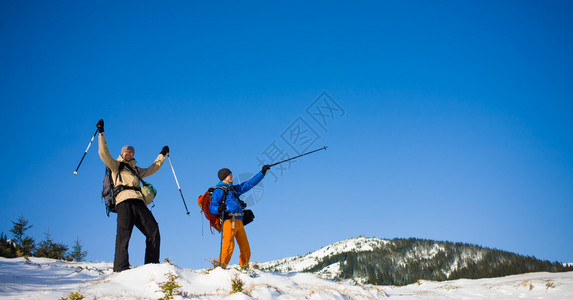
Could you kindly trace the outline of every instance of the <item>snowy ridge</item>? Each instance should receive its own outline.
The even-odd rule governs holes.
[[[305,273],[273,273],[256,270],[248,273],[240,272],[233,266],[225,270],[220,268],[205,270],[182,269],[175,265],[167,263],[145,265],[119,273],[113,273],[111,269],[112,263],[74,263],[33,257],[28,260],[21,258],[0,258],[0,299],[60,299],[76,292],[87,299],[107,300],[112,299],[156,299],[165,296],[159,285],[167,281],[169,272],[178,276],[176,283],[180,286],[173,299],[286,299],[379,299],[383,298],[418,299],[573,299],[573,272],[551,273],[533,273],[496,278],[472,280],[465,279],[441,282],[429,281],[422,281],[402,287],[388,286],[363,285],[344,280],[340,281],[324,280],[313,274]],[[240,279],[243,283],[242,292],[232,293],[232,279]]]
[[[559,263],[544,262],[533,258],[524,257],[517,254],[464,243],[457,243],[410,238],[406,239],[400,238],[389,240],[360,236],[335,243],[305,255],[281,259],[260,264],[260,268],[267,271],[286,272],[310,272],[327,279],[351,278],[358,283],[398,285],[407,285],[422,279],[441,281],[462,278],[483,278],[496,276],[518,274],[522,272],[564,272],[573,270]]]
[[[359,236],[359,237],[347,239],[324,247],[305,255],[281,259],[260,264],[261,269],[268,270],[273,270],[281,272],[303,272],[315,266],[324,258],[336,254],[348,252],[352,252],[371,251],[381,247],[390,243],[390,241],[376,238],[367,238],[363,236]],[[333,276],[329,276],[328,274],[338,275],[339,263],[338,266],[329,266],[318,273],[320,274],[324,274],[326,278],[333,278]]]

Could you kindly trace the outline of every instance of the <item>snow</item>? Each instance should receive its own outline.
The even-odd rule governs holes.
[[[335,254],[347,252],[352,252],[371,251],[384,245],[390,243],[390,241],[376,238],[367,238],[363,236],[349,239],[329,245],[303,256],[291,257],[277,260],[260,264],[262,269],[272,269],[284,272],[301,272],[316,265],[322,258]],[[332,270],[322,270],[325,272],[332,272]]]
[[[165,296],[158,285],[166,281],[169,273],[178,275],[177,283],[181,286],[179,294],[173,299],[376,299],[383,298],[414,299],[573,299],[573,272],[557,273],[533,273],[496,278],[472,280],[465,279],[441,282],[423,281],[404,287],[364,285],[348,280],[340,281],[327,280],[310,273],[280,273],[259,271],[241,272],[236,267],[194,270],[186,269],[167,263],[145,265],[119,273],[112,273],[112,263],[78,263],[39,258],[16,258],[12,259],[0,258],[0,299],[58,299],[76,291],[88,299],[156,299]],[[231,283],[234,278],[238,278],[244,283],[243,292],[233,293]]]

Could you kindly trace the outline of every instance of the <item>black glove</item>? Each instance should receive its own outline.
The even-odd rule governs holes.
[[[219,214],[225,211],[227,207],[225,203],[223,203],[219,206],[218,210]]]
[[[265,165],[263,166],[261,171],[263,175],[265,175],[268,169],[269,170],[271,167],[269,165]]]
[[[104,131],[104,120],[102,119],[100,119],[97,124],[98,125],[96,125],[100,133],[103,133]]]
[[[242,208],[244,209],[248,206],[247,205],[244,201],[239,199],[239,202]]]
[[[168,146],[164,146],[161,151],[160,154],[164,155],[164,156],[168,155],[169,151],[169,147]]]

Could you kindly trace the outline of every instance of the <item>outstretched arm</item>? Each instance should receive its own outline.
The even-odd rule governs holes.
[[[255,186],[263,179],[265,175],[261,172],[260,172],[255,175],[249,180],[238,185],[234,186],[235,191],[240,195],[248,191]]]
[[[150,176],[156,173],[161,167],[165,161],[166,157],[162,154],[159,154],[155,161],[147,168],[138,168],[138,172],[142,178]]]
[[[117,171],[119,166],[119,162],[112,157],[109,152],[106,140],[104,135],[102,131],[100,129],[100,132],[98,136],[98,153],[101,159],[107,167],[113,170]]]
[[[159,155],[152,165],[150,167],[146,168],[139,168],[138,172],[142,178],[145,177],[150,176],[154,174],[160,169],[164,162],[166,157],[169,153],[169,148],[168,146],[164,146],[161,151]]]

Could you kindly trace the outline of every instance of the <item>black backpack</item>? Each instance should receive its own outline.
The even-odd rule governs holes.
[[[122,191],[128,189],[135,190],[141,192],[141,188],[137,188],[129,186],[120,185],[118,186],[114,186],[112,178],[112,173],[109,167],[106,166],[105,174],[103,182],[102,199],[104,199],[104,203],[106,208],[106,213],[109,218],[110,212],[117,213],[115,208],[116,204],[115,197]],[[120,162],[118,168],[118,172],[115,178],[122,182],[121,175],[121,169],[126,168],[136,175],[143,185],[149,185],[154,192],[157,193],[155,189],[152,185],[144,181],[134,169],[124,162]]]
[[[116,213],[115,206],[115,196],[119,193],[115,191],[112,177],[112,173],[109,167],[106,166],[104,179],[103,182],[103,189],[101,195],[104,202],[106,209],[106,213],[108,217],[111,211],[112,212]],[[120,170],[124,167],[124,163],[120,162],[117,175],[121,179]]]
[[[113,182],[111,176],[111,170],[107,167],[106,167],[104,180],[103,181],[103,189],[101,195],[105,205],[106,209],[106,213],[109,217],[110,212],[116,212],[115,209],[115,196],[113,190]]]

